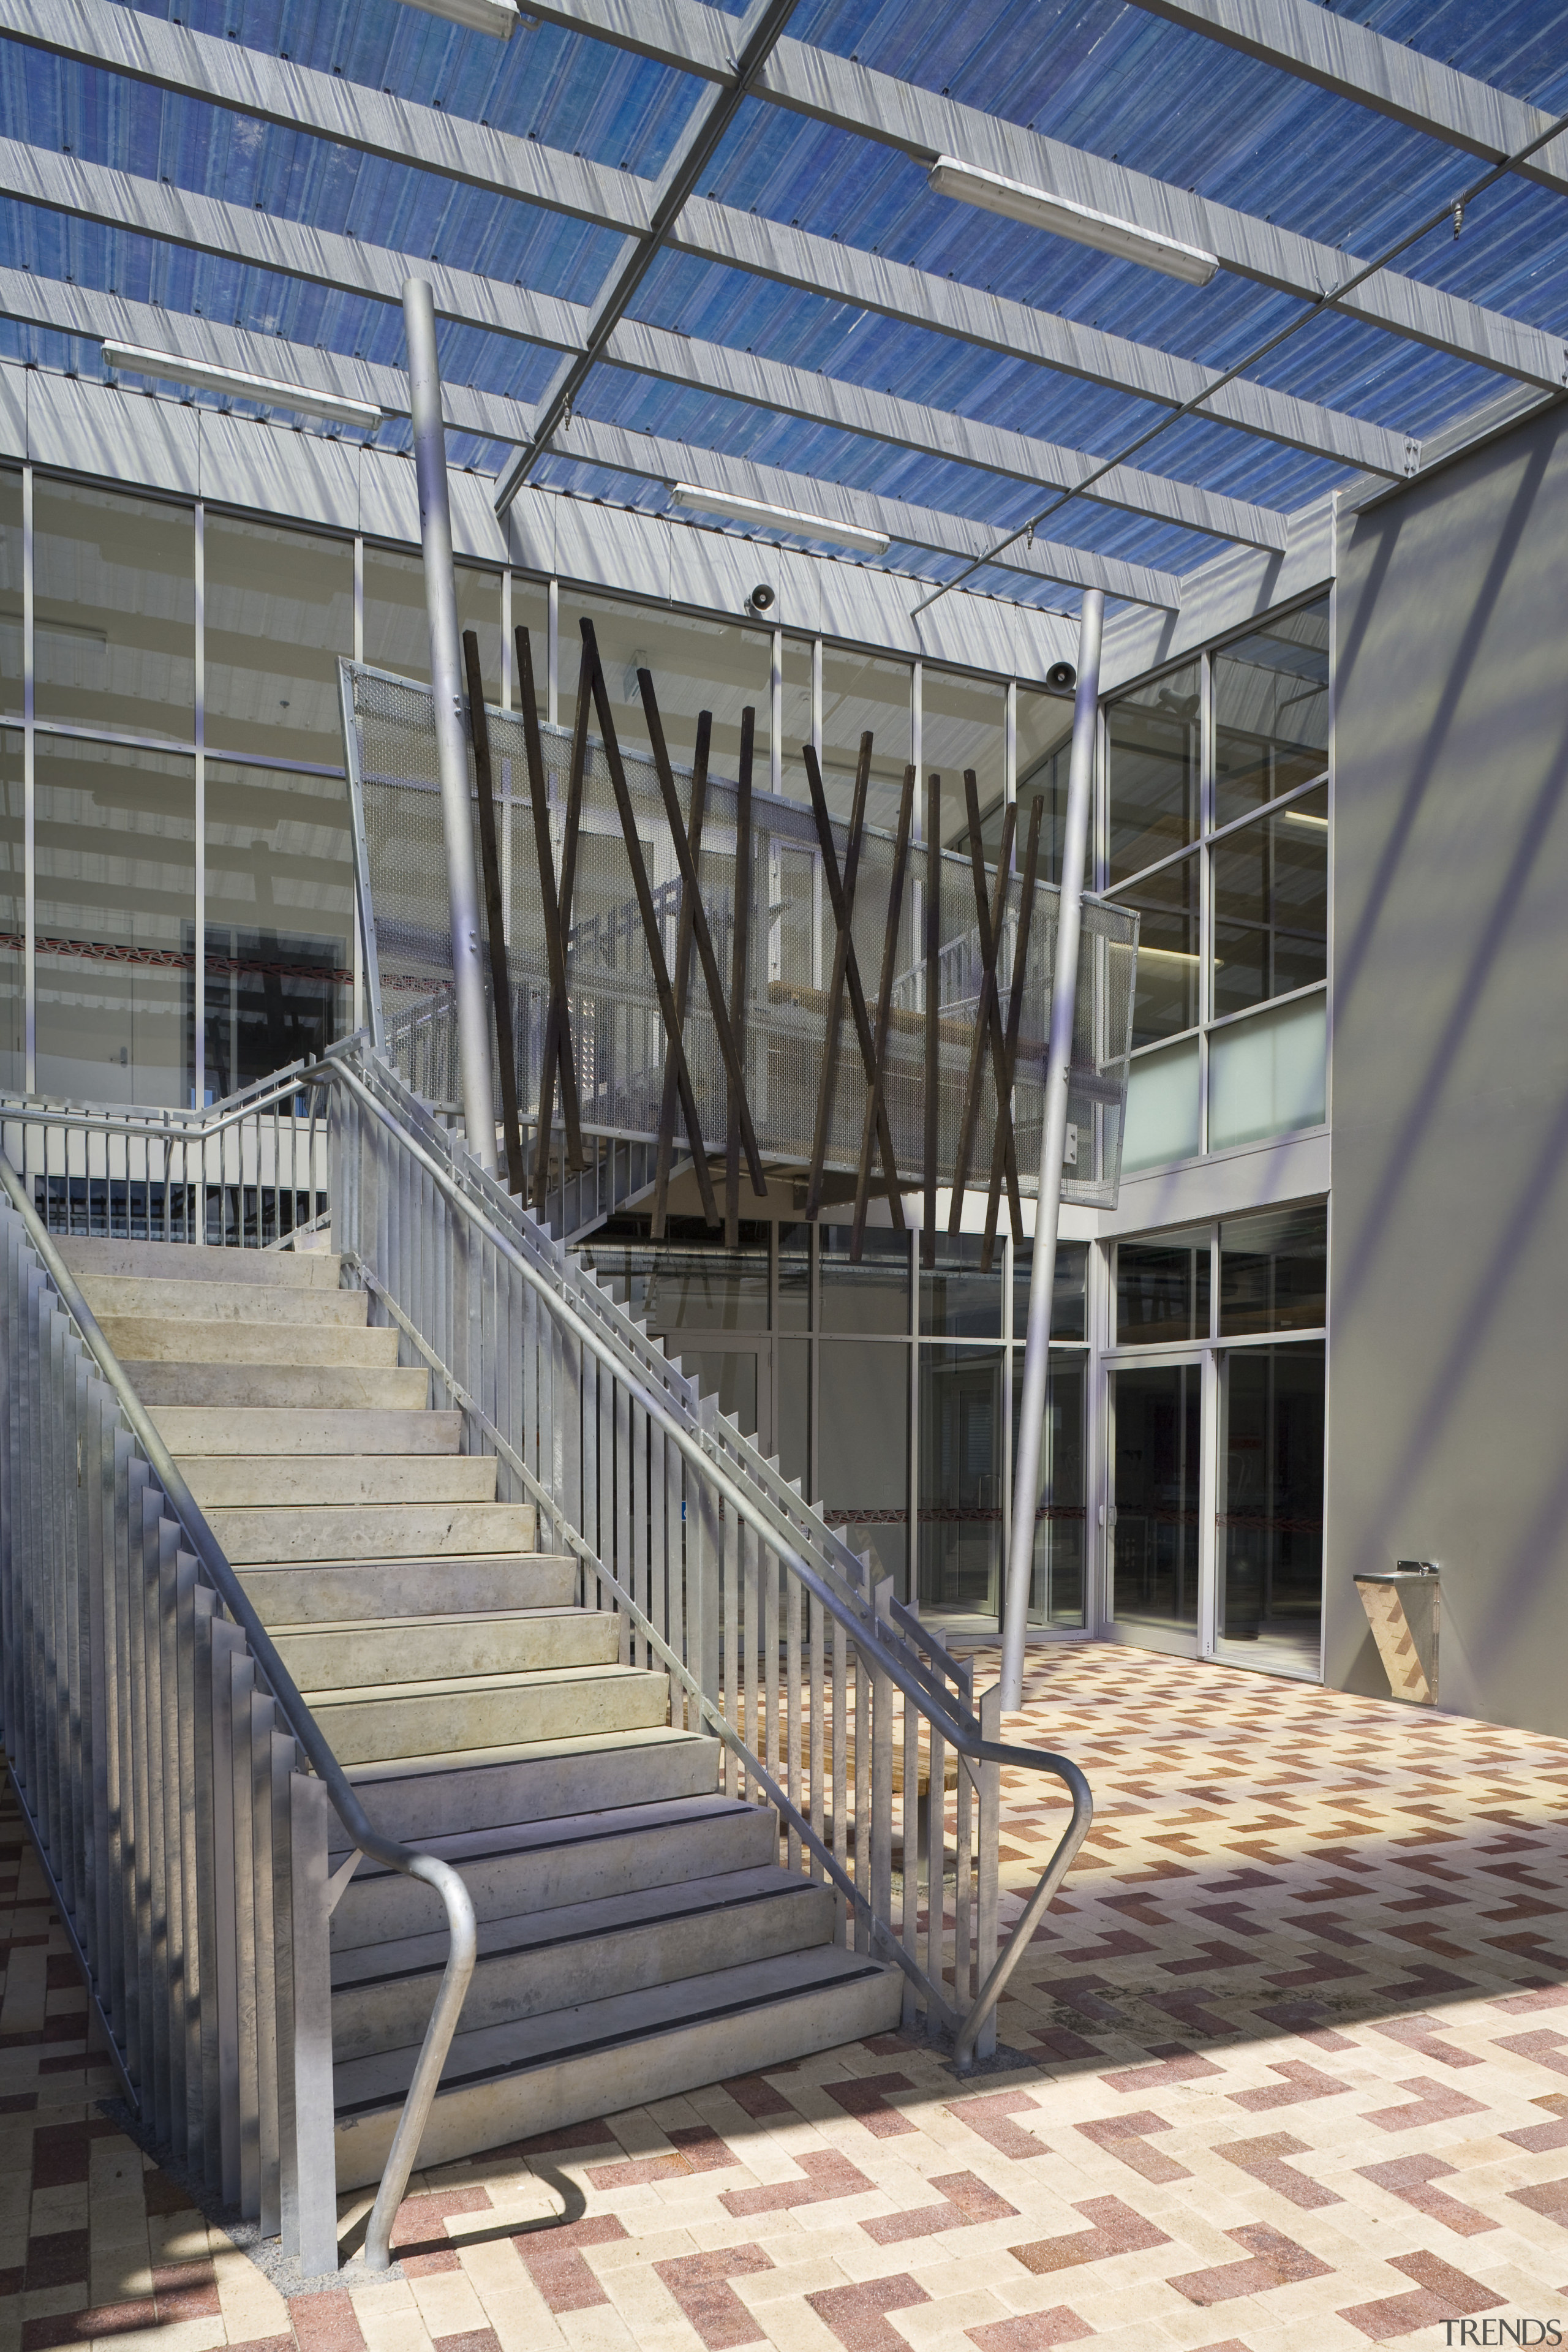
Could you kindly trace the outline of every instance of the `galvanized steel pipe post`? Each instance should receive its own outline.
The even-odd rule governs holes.
[[[1024,1654],[1048,1376],[1049,1344],[1075,1013],[1083,879],[1090,817],[1104,598],[1100,590],[1088,590],[1082,603],[1075,709],[1047,1059],[1045,1101],[1022,1391],[1016,1435],[1015,1481],[1005,1602],[1000,1705],[1009,1712],[1021,1706]]]
[[[448,883],[462,1101],[468,1149],[485,1171],[496,1171],[497,1150],[487,998],[468,769],[468,744],[456,599],[442,403],[432,289],[427,281],[412,278],[404,284],[403,296],[430,646],[433,702]]]

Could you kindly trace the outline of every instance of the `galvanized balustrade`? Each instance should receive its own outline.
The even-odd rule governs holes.
[[[112,1187],[116,1152],[142,1150],[144,1118],[4,1105],[5,1352],[0,1562],[5,1749],[121,2082],[146,2131],[319,2272],[335,2266],[337,2180],[380,2179],[366,2254],[382,2263],[410,2168],[473,2144],[472,2065],[449,2051],[474,1951],[473,1915],[458,1871],[377,1833],[50,1239],[46,1160],[75,1152]],[[668,1674],[671,1725],[721,1743],[727,1792],[774,1808],[780,1862],[829,1896],[843,1963],[899,1971],[889,2013],[953,2039],[961,2065],[994,2043],[999,1992],[1089,1825],[1088,1785],[1068,1759],[1002,1744],[996,1701],[919,1621],[567,1249],[476,1164],[461,1136],[360,1035],[247,1099],[184,1122],[186,1198],[219,1143],[243,1169],[272,1117],[296,1135],[273,1163],[328,1193],[342,1281],[368,1294],[370,1325],[396,1329],[399,1362],[431,1373],[437,1400],[461,1414],[463,1452],[494,1458],[499,1501],[536,1507],[539,1549],[575,1562],[581,1606],[615,1612],[623,1662]],[[452,1954],[406,2097],[333,2122],[329,1948],[331,1909],[363,1854],[437,1884],[447,1904]],[[998,1779],[1005,1764],[1041,1772],[1064,1786],[1072,1807],[1050,1864],[998,1955]],[[257,1222],[210,1234],[258,1247]],[[952,1825],[944,1799],[951,1758],[957,1766]]]

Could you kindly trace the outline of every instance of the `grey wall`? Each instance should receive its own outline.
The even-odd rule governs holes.
[[[1405,1554],[1439,1559],[1444,1571],[1441,1704],[1490,1720],[1568,1734],[1568,409],[1560,408],[1342,526],[1337,623],[1333,994],[1332,1204],[1326,1666],[1331,1684],[1386,1693],[1351,1576]]]

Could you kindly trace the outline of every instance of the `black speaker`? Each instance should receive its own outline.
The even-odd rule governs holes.
[[[1078,673],[1070,662],[1061,661],[1052,665],[1047,672],[1046,684],[1050,691],[1064,694],[1072,693],[1076,688]]]
[[[772,607],[775,600],[775,593],[773,587],[766,583],[760,583],[752,590],[748,601],[751,608],[758,614],[765,613]]]

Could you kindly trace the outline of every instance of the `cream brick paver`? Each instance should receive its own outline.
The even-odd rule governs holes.
[[[1253,2352],[1334,2352],[1369,2340],[1341,2311],[1415,2293],[1423,2259],[1501,2299],[1491,2315],[1568,2318],[1568,1743],[1117,1649],[1037,1654],[1016,1738],[1078,1755],[1097,1791],[1096,1830],[1001,2010],[1001,2039],[1030,2063],[959,2084],[932,2048],[895,2035],[811,2057],[755,2082],[710,2085],[605,2121],[593,2142],[432,2168],[411,2189],[478,2189],[484,2201],[445,2225],[454,2256],[413,2261],[402,2284],[345,2273],[365,2352],[420,2352],[454,2335],[515,2352],[711,2352],[657,2265],[759,2248],[763,2263],[731,2278],[732,2303],[778,2352],[846,2352],[810,2299],[908,2274],[930,2299],[889,2311],[878,2339],[924,2352],[973,2352],[969,2329],[1067,2306],[1094,2328],[1095,2352],[1194,2352],[1235,2339]],[[118,2352],[204,2352],[289,2336],[292,2305],[105,2120],[113,2074],[79,2071],[89,2024],[39,1872],[24,1851],[15,1897],[0,1898],[6,1969],[0,2027],[28,2036],[0,2050],[1,2352],[23,2352],[22,2326],[216,2278],[214,2315],[118,2314],[101,2340]],[[547,2244],[569,2191],[626,2233],[580,2249],[596,2301],[554,2311],[519,2249]],[[1005,1927],[1065,1819],[1023,1774],[1004,1782]],[[863,2223],[952,2209],[942,2181],[969,2175],[1016,2214],[880,2241]],[[1495,2226],[1464,2235],[1363,2172],[1410,2158],[1437,2159],[1431,2187]],[[26,2284],[30,2244],[68,2270],[85,2239],[89,2265],[78,2284]],[[1171,2282],[1233,2269],[1248,2292],[1196,2303]],[[1289,2174],[1245,2171],[1220,2150],[1280,2140]],[[1260,2284],[1257,2247],[1283,2246],[1310,2274]],[[832,2088],[887,2076],[880,2109],[849,2113]],[[1280,2192],[1293,2177],[1337,2201],[1303,2207]],[[345,2199],[340,2227],[369,2207]]]

